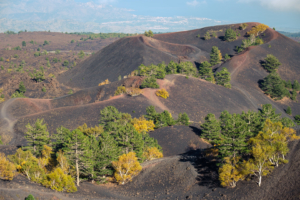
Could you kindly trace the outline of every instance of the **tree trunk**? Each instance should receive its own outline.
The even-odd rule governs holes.
[[[258,185],[260,188],[261,184],[262,176],[259,174],[259,178]]]
[[[79,170],[78,163],[78,159],[76,159],[76,170],[77,182],[77,186],[79,186]]]

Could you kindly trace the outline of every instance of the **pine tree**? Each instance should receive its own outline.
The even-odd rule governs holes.
[[[121,154],[121,150],[114,138],[109,134],[104,132],[104,133],[100,135],[99,140],[99,144],[100,150],[98,156],[97,162],[95,167],[96,175],[99,176],[104,177],[108,175],[112,175],[113,174],[113,170],[112,165],[111,166],[112,161],[119,159],[118,158]]]
[[[251,137],[255,137],[261,129],[263,123],[262,123],[260,114],[257,112],[255,112],[250,110],[247,112],[242,111],[241,117],[247,124],[248,125],[248,129],[250,136]]]
[[[236,33],[233,29],[229,28],[230,29],[226,29],[225,33],[225,37],[223,38],[227,41],[231,41],[229,42],[236,40]]]
[[[296,89],[294,90],[299,91],[300,89],[300,85],[297,80],[295,80],[293,85],[293,89]]]
[[[176,74],[177,72],[178,64],[171,60],[167,66],[166,65],[166,70],[167,74]]]
[[[285,84],[284,83],[280,77],[276,72],[271,72],[266,78],[265,76],[263,83],[261,84],[261,88],[265,93],[269,95],[276,100],[280,100],[281,99],[285,96],[289,96],[289,91],[285,88]]]
[[[285,87],[289,89],[292,89],[292,84],[290,80],[289,79],[286,83]]]
[[[80,180],[79,181],[80,171],[83,169],[84,157],[83,155],[87,148],[85,137],[83,133],[77,129],[75,129],[67,136],[66,137],[68,138],[65,150],[65,154],[68,159],[71,162],[74,167],[75,165],[76,175],[76,182],[77,186],[79,186]]]
[[[181,125],[186,125],[187,126],[191,123],[189,122],[190,120],[187,114],[184,112],[185,113],[180,113],[178,114],[178,118],[177,123]]]
[[[25,200],[35,200],[35,199],[33,195],[29,194],[28,197],[25,198]]]
[[[54,146],[55,152],[59,152],[57,151],[62,150],[64,151],[67,147],[68,137],[71,133],[72,132],[68,129],[62,126],[56,129],[56,133],[53,137],[54,141],[55,139]]]
[[[291,98],[292,100],[297,102],[297,91],[294,89],[293,89]]]
[[[276,110],[277,109],[273,108],[271,104],[264,104],[262,107],[262,109],[260,111],[261,120],[263,121],[263,125],[266,120],[266,119],[270,119],[272,122],[276,122],[280,120],[280,118],[281,114],[276,114]]]
[[[281,64],[277,58],[273,55],[272,54],[268,54],[266,58],[265,57],[265,62],[262,64],[264,67],[268,72],[272,72],[276,70]]]
[[[288,106],[286,110],[286,112],[288,115],[292,115],[292,111],[290,106]]]
[[[87,145],[84,147],[85,149],[83,153],[82,164],[82,170],[79,172],[83,175],[93,181],[96,179],[96,173],[95,169],[97,164],[98,155],[100,152],[100,150],[98,142],[95,136],[93,135],[91,135],[85,138],[84,144]]]
[[[201,78],[213,83],[215,82],[214,76],[211,66],[212,65],[208,62],[206,61],[202,63],[201,64],[199,68],[199,74]]]
[[[287,117],[283,117],[280,121],[284,127],[294,127],[295,126],[295,122],[294,124],[293,120],[291,120],[291,119]]]
[[[226,61],[230,59],[231,57],[227,54],[225,54],[224,59]]]
[[[246,123],[241,117],[241,116],[236,114],[232,114],[231,118],[227,118],[226,122],[221,126],[221,143],[218,147],[220,153],[221,158],[227,157],[234,158],[244,153],[248,152],[248,148],[247,139],[250,135],[248,127]]]
[[[207,40],[211,39],[210,33],[207,31],[204,36],[205,40]]]
[[[217,65],[215,64],[221,63],[220,52],[221,51],[217,48],[219,47],[213,46],[212,49],[210,56],[210,62],[212,66]]]
[[[22,80],[19,84],[19,92],[24,94],[26,91],[25,85],[24,84]]]
[[[37,120],[33,126],[31,126],[28,122],[27,126],[26,124],[27,132],[25,132],[25,138],[27,141],[27,146],[24,148],[30,150],[33,152],[33,154],[37,156],[40,155],[44,145],[48,145],[50,141],[48,129],[47,131],[47,126],[48,125],[44,124],[43,125],[44,119],[37,119]]]
[[[207,139],[212,145],[221,143],[220,142],[221,136],[220,130],[221,130],[220,122],[216,119],[214,114],[210,113],[205,117],[205,122],[201,125],[202,131],[201,138]]]
[[[220,85],[221,85],[227,88],[231,88],[230,79],[231,81],[230,72],[226,69],[228,68],[223,68],[222,70],[216,73],[215,79],[217,84]]]

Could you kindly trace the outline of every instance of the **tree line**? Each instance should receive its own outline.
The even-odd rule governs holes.
[[[241,114],[231,114],[226,110],[222,112],[219,119],[216,119],[215,115],[210,113],[205,118],[205,122],[201,125],[202,131],[201,137],[209,141],[214,146],[209,150],[218,156],[217,157],[219,165],[219,179],[222,186],[235,187],[237,182],[253,176],[257,177],[257,182],[260,187],[262,178],[262,177],[271,172],[274,167],[278,167],[279,163],[287,163],[285,156],[288,152],[288,142],[293,140],[300,139],[296,134],[295,130],[291,128],[295,125],[291,119],[287,118],[280,118],[281,114],[276,114],[276,110],[269,104],[265,104],[260,111],[256,112],[252,111],[244,112]]]
[[[186,113],[180,113],[177,120],[174,120],[171,114],[167,111],[158,114],[153,106],[149,106],[146,111],[147,115],[137,118],[132,118],[130,114],[121,112],[112,106],[108,106],[100,111],[100,116],[99,125],[92,127],[88,127],[85,123],[72,131],[62,126],[56,129],[56,134],[50,135],[48,131],[47,126],[43,119],[37,119],[34,124],[27,123],[26,128],[25,137],[27,145],[17,150],[15,154],[7,157],[0,153],[0,178],[7,180],[12,180],[15,174],[16,170],[23,174],[31,181],[36,182],[57,191],[75,192],[81,181],[86,180],[94,182],[103,183],[114,180],[120,184],[123,184],[129,181],[140,172],[142,168],[139,164],[145,161],[163,157],[162,149],[155,139],[151,138],[148,132],[158,128],[175,125],[189,125],[189,118]]]

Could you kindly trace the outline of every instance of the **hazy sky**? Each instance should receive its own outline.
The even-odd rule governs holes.
[[[0,0],[0,32],[11,30],[17,31],[22,29],[35,30],[69,31],[116,32],[142,32],[148,28],[156,32],[168,32],[194,29],[212,25],[246,22],[259,22],[264,23],[279,30],[294,32],[300,32],[300,0],[189,0],[187,1],[181,0],[94,0]]]

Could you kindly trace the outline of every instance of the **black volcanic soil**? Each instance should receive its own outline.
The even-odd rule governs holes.
[[[70,88],[76,88],[76,93],[59,97],[54,99],[11,99],[0,104],[0,125],[2,137],[5,143],[13,146],[0,146],[0,151],[10,153],[15,150],[15,146],[24,144],[23,134],[27,123],[32,123],[38,118],[44,118],[51,134],[55,134],[55,129],[61,125],[73,129],[84,123],[91,125],[98,124],[100,110],[107,106],[114,106],[122,112],[130,113],[134,118],[146,114],[146,108],[150,105],[154,105],[159,113],[164,110],[170,111],[175,120],[179,113],[186,112],[193,123],[189,126],[176,126],[159,129],[150,133],[152,137],[156,138],[162,147],[166,157],[152,161],[143,163],[143,171],[129,183],[124,186],[109,185],[99,186],[88,183],[83,183],[78,192],[73,194],[56,193],[29,182],[21,175],[11,182],[0,181],[0,194],[6,199],[20,199],[31,193],[40,197],[44,194],[46,199],[146,199],[299,199],[300,173],[300,141],[290,143],[290,151],[288,155],[289,163],[276,168],[273,173],[263,178],[263,184],[259,189],[254,180],[248,182],[240,181],[235,189],[228,189],[220,187],[217,174],[217,168],[213,160],[204,156],[203,149],[208,147],[205,141],[199,140],[201,132],[198,127],[209,112],[218,115],[226,109],[231,113],[239,113],[243,111],[260,109],[262,104],[269,103],[273,105],[282,116],[287,116],[284,111],[288,105],[292,107],[293,115],[300,114],[299,104],[288,99],[277,101],[272,100],[262,92],[258,86],[259,81],[268,74],[260,65],[261,60],[268,54],[273,53],[282,63],[278,70],[282,78],[286,80],[300,80],[298,75],[300,63],[300,44],[270,29],[260,36],[266,41],[264,45],[252,47],[239,54],[234,53],[234,47],[241,44],[245,31],[241,31],[242,36],[233,42],[226,42],[222,40],[226,28],[231,27],[235,29],[239,25],[227,25],[182,32],[157,35],[153,38],[148,38],[141,36],[124,38],[106,47],[72,69],[59,76],[58,83]],[[158,80],[160,87],[166,89],[171,96],[167,99],[163,99],[155,95],[156,89],[143,89],[143,95],[132,97],[126,95],[114,96],[114,92],[118,86],[123,85],[127,87],[138,86],[142,81],[142,77],[132,77],[103,86],[96,86],[106,78],[113,82],[120,75],[125,76],[137,68],[141,63],[148,64],[174,60],[178,61],[189,60],[197,63],[208,59],[209,52],[214,45],[219,47],[223,54],[228,53],[235,56],[232,59],[215,67],[218,72],[224,66],[231,72],[231,78],[232,90],[199,79],[180,75],[169,75],[163,80]],[[218,37],[207,41],[196,37],[199,33],[202,37],[207,30],[217,31]],[[248,28],[255,25],[253,22]]]

